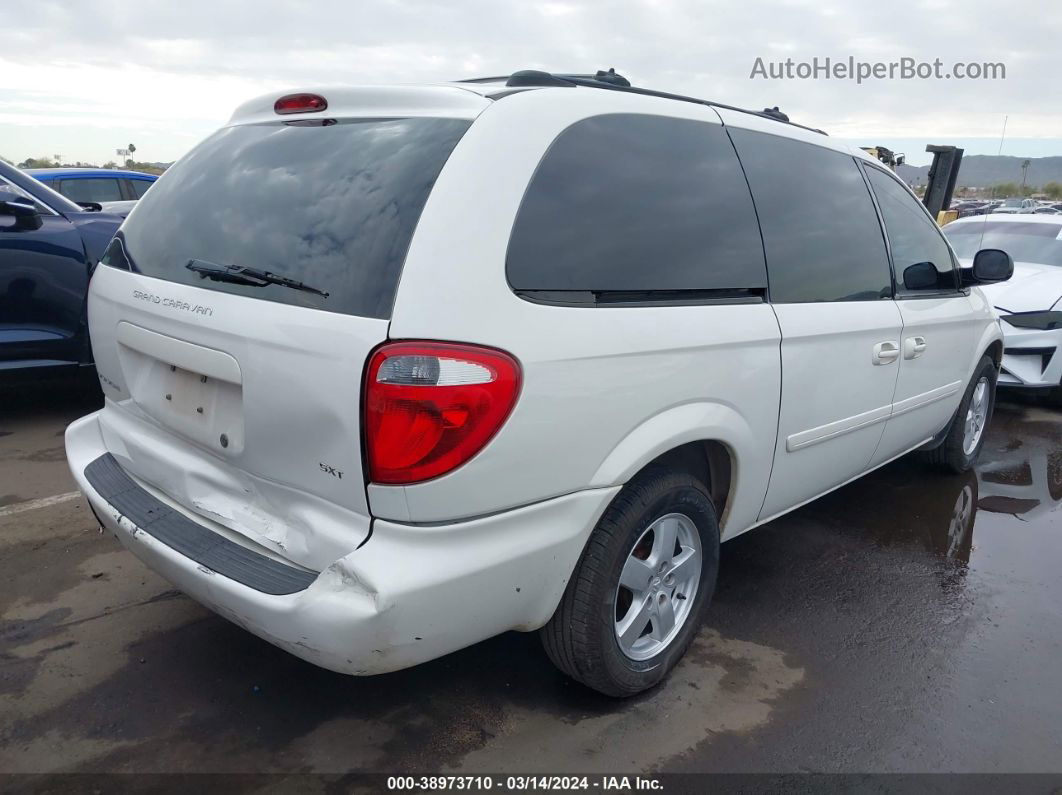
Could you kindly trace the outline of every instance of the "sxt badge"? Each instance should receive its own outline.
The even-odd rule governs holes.
[[[323,463],[319,463],[319,466],[322,471],[330,475],[339,479],[342,479],[343,475],[343,472],[338,470],[333,466],[328,464]]]

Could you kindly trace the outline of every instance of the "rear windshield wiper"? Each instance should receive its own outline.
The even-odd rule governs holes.
[[[184,266],[189,270],[198,273],[201,278],[207,278],[217,281],[252,286],[279,285],[328,297],[329,293],[296,280],[274,274],[270,272],[236,265],[222,266],[200,260],[192,259]]]

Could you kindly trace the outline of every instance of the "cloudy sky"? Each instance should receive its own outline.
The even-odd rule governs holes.
[[[305,85],[426,81],[508,73],[523,68],[584,72],[611,66],[641,85],[757,108],[778,105],[795,120],[863,145],[882,144],[907,152],[912,163],[926,163],[925,143],[958,143],[970,154],[996,154],[1005,117],[1009,117],[1002,153],[1023,156],[1062,155],[1062,4],[1054,0],[892,0],[886,3],[797,0],[714,2],[691,0],[621,0],[617,2],[507,2],[503,0],[346,0],[25,0],[0,2],[0,156],[13,160],[60,153],[66,161],[104,162],[115,157],[114,149],[135,142],[138,160],[171,161],[225,121],[237,103],[257,94]],[[749,78],[756,61],[847,59],[870,62],[941,59],[946,73],[954,63],[1005,63],[1004,80],[927,79],[853,81]]]

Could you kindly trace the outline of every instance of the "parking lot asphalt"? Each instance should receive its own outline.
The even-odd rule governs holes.
[[[899,771],[1062,772],[1062,520],[1062,411],[1031,400],[1000,403],[976,474],[942,477],[909,456],[724,546],[718,592],[688,656],[661,687],[632,701],[606,700],[565,679],[550,666],[534,634],[510,633],[420,667],[376,678],[350,678],[306,664],[207,611],[154,575],[98,527],[65,467],[62,432],[68,422],[94,408],[95,398],[54,389],[0,395],[0,772],[604,772],[894,772]]]

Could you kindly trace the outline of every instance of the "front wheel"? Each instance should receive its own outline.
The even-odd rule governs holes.
[[[571,677],[606,695],[621,697],[633,695],[656,685],[681,658],[697,630],[699,619],[714,590],[719,558],[719,529],[714,507],[700,482],[684,472],[654,467],[640,474],[621,491],[598,522],[554,616],[542,631],[543,645],[554,664]]]
[[[998,373],[992,357],[986,356],[981,359],[969,384],[943,443],[927,454],[929,461],[943,469],[958,473],[966,472],[974,465],[983,445],[986,431],[994,409],[996,382]]]

